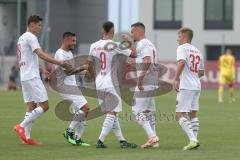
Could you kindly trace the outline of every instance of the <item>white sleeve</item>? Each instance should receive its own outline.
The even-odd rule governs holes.
[[[117,48],[116,51],[118,54],[122,54],[128,56],[129,57],[130,56],[132,51],[129,49],[123,49]]]
[[[130,49],[126,48],[122,48],[120,47],[121,43],[117,42],[113,42],[115,43],[117,47],[116,47],[115,51],[117,54],[121,54],[125,55],[129,57],[130,56],[132,51]]]
[[[58,60],[65,60],[62,54],[61,54],[58,50],[55,54],[54,58]]]
[[[203,57],[201,55],[200,62],[199,70],[205,70]]]
[[[185,49],[183,47],[179,46],[177,49],[177,61],[181,60],[185,60],[186,62],[187,58],[187,55]]]
[[[32,52],[33,52],[37,49],[41,48],[37,38],[36,36],[31,36],[29,39],[29,44],[31,48]]]
[[[153,55],[153,49],[147,45],[145,45],[144,47],[143,45],[142,52],[141,50],[143,57],[142,58],[149,56],[152,57]]]
[[[62,55],[59,51],[56,51],[55,56],[54,54],[54,59],[59,60],[63,60],[64,59]],[[54,64],[54,68],[56,69],[60,66],[59,65]],[[61,67],[64,71],[65,69]]]

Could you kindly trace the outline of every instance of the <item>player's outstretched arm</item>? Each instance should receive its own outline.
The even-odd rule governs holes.
[[[60,61],[53,58],[46,53],[40,48],[39,48],[35,50],[35,53],[42,59],[50,63],[58,65],[66,69],[67,70],[72,70],[72,68],[71,64],[70,64],[65,61]]]
[[[88,65],[86,64],[83,65],[78,67],[74,69],[70,72],[68,73],[69,75],[78,74],[86,70],[88,70]]]
[[[90,60],[89,59],[87,63],[89,63],[85,66],[87,66],[87,70],[86,68],[87,71],[85,75],[85,79],[88,83],[89,82],[95,81],[96,73],[95,74],[94,62]]]

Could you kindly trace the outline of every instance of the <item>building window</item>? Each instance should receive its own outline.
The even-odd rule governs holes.
[[[218,45],[207,45],[206,48],[206,60],[209,61],[215,61],[219,59],[219,58],[223,53],[226,49],[231,49],[235,58],[237,59],[235,60],[240,60],[240,45],[228,45],[224,46]]]
[[[233,0],[205,0],[205,29],[232,29],[233,27]]]
[[[177,29],[181,27],[182,21],[182,0],[154,0],[154,28],[157,29]]]

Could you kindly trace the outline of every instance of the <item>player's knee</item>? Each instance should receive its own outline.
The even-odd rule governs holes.
[[[107,112],[107,114],[115,116],[117,116],[117,112],[111,111],[112,112]]]
[[[185,117],[185,113],[181,112],[176,112],[176,116],[177,120],[179,120],[183,117]]]
[[[232,88],[234,87],[234,84],[229,84],[229,87]]]
[[[49,108],[48,101],[44,101],[46,102],[41,102],[39,105],[41,106],[45,113]]]
[[[197,111],[191,111],[189,114],[190,119],[196,118],[197,116]]]
[[[43,108],[44,112],[48,111],[49,107],[48,105],[46,106],[41,107]]]
[[[88,105],[84,105],[81,109],[85,114],[89,114],[88,113],[90,109]]]
[[[28,106],[28,112],[32,112],[37,106]]]

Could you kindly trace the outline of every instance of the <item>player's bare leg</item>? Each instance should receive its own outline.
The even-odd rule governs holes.
[[[234,84],[232,83],[230,84],[229,85],[229,94],[230,98],[229,102],[231,103],[235,102],[235,97],[234,88]]]
[[[218,102],[221,103],[223,102],[224,86],[224,84],[219,84],[218,95]]]

